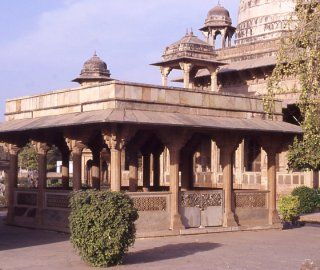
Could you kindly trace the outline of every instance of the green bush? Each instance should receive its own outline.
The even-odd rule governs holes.
[[[279,211],[282,217],[283,221],[289,222],[293,222],[297,220],[299,215],[300,201],[298,196],[287,195],[280,198],[279,203]]]
[[[293,197],[294,196],[298,196],[300,201],[300,205],[299,210],[300,214],[306,213],[310,213],[314,212],[317,207],[318,201],[318,195],[316,190],[305,186],[295,188],[292,192]]]
[[[75,248],[79,253],[83,260],[92,266],[98,267],[113,266],[121,263],[123,258],[129,247],[134,244],[136,231],[134,222],[137,220],[138,216],[137,210],[133,207],[133,201],[126,195],[119,193],[115,193],[107,191],[99,191],[90,190],[73,193],[71,199],[71,214],[69,219],[70,223],[71,241]]]

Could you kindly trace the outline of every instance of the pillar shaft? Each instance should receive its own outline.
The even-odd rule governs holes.
[[[121,190],[121,180],[122,176],[121,169],[121,152],[119,148],[115,147],[114,147],[110,149],[111,155],[111,191],[120,192]]]
[[[17,186],[18,182],[18,151],[10,151],[9,154],[9,163],[10,167],[7,182],[8,180],[7,187],[7,192],[6,190],[7,196],[8,209],[6,223],[10,225],[14,224],[14,190]]]
[[[192,180],[193,162],[192,155],[189,153],[184,153],[181,158],[182,158],[181,163],[181,189],[187,191],[185,190],[190,190],[192,185],[191,184]]]
[[[143,185],[144,191],[148,191],[150,188],[150,154],[148,153],[143,155]]]
[[[193,67],[193,65],[189,63],[180,63],[180,66],[183,72],[184,84],[184,88],[190,88],[191,84],[190,83],[190,74]]]
[[[220,149],[221,158],[221,162],[223,173],[223,185],[225,206],[224,213],[224,218],[223,225],[224,227],[228,227],[237,226],[237,224],[235,220],[234,212],[233,199],[233,156],[232,158],[233,153],[233,149],[227,145],[223,145],[225,146]]]
[[[159,188],[160,186],[160,153],[155,153],[153,156],[153,184],[154,188]]]
[[[129,191],[132,192],[136,192],[138,187],[138,157],[136,152],[132,153],[131,153],[130,157],[129,170]]]
[[[82,151],[76,150],[75,149],[72,153],[73,167],[73,190],[77,191],[81,190],[82,186],[81,172],[82,170],[81,166],[82,158]]]
[[[182,223],[181,218],[179,211],[179,169],[180,153],[180,149],[175,148],[171,148],[170,150],[169,148],[170,154],[170,180],[171,202],[171,222],[170,226],[172,230],[183,229],[184,227]]]
[[[277,195],[276,186],[276,152],[272,150],[268,150],[270,151],[267,151],[268,165],[268,177],[269,197],[269,224],[272,225],[280,222],[279,216],[276,207],[276,193]]]
[[[100,180],[100,152],[99,150],[95,150],[94,152],[93,150],[93,164],[91,169],[92,171],[92,188],[98,190],[100,190],[101,183]]]

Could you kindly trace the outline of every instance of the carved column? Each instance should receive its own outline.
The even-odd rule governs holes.
[[[211,78],[211,91],[214,92],[218,92],[218,76],[217,78],[218,74],[219,68],[215,66],[208,66],[207,70],[208,69],[209,70]]]
[[[100,182],[100,150],[96,149],[93,149],[92,152],[93,157],[92,174],[92,188],[98,190],[100,190],[101,183]]]
[[[136,151],[132,151],[130,152],[129,169],[129,191],[132,192],[136,192],[138,187],[138,154]]]
[[[37,206],[36,221],[38,225],[42,225],[43,221],[43,211],[45,204],[45,190],[47,186],[47,152],[48,152],[50,148],[46,143],[40,142],[32,141],[32,144],[35,150],[36,150],[38,162],[38,183],[37,190],[38,188],[37,201]]]
[[[110,150],[111,154],[111,191],[117,192],[121,191],[121,180],[122,176],[121,161],[121,153],[125,145],[134,135],[136,131],[135,128],[130,127],[112,126],[106,129],[102,132],[104,140],[108,146]]]
[[[83,142],[79,140],[71,139],[67,138],[66,141],[69,148],[71,152],[73,164],[73,190],[77,191],[82,189],[82,184],[82,173],[81,175],[82,167],[82,152],[85,147],[86,147],[84,143]]]
[[[172,70],[172,68],[168,67],[160,67],[161,74],[162,78],[162,86],[167,87],[168,85],[168,77],[170,73]]]
[[[216,138],[216,143],[220,150],[220,157],[223,174],[223,179],[224,201],[224,205],[225,207],[224,212],[223,227],[233,227],[238,225],[235,219],[235,215],[234,211],[235,209],[234,202],[233,179],[233,154],[238,146],[241,140],[236,136],[230,134],[230,133],[222,134]]]
[[[180,66],[183,72],[184,84],[184,88],[190,88],[190,73],[193,67],[193,64],[189,63],[180,63]]]
[[[9,170],[6,189],[8,208],[6,223],[11,226],[14,222],[14,189],[17,188],[18,182],[18,154],[20,150],[20,149],[17,145],[11,144],[5,144],[4,149],[9,155]]]
[[[190,139],[191,135],[190,133],[180,130],[172,131],[163,131],[159,132],[161,139],[166,146],[169,150],[170,160],[170,181],[171,203],[171,217],[170,228],[173,230],[177,230],[184,229],[184,225],[183,225],[179,211],[180,206],[179,205],[179,198],[180,194],[179,189],[179,174],[180,154],[181,150],[189,139]]]
[[[276,156],[280,151],[280,147],[277,143],[281,143],[275,139],[269,138],[264,138],[262,141],[262,146],[265,151],[266,151],[267,155],[267,167],[268,183],[269,197],[268,201],[269,215],[269,224],[272,225],[280,223],[280,220],[278,212],[276,206],[277,195],[277,191],[276,184],[277,186],[276,164]]]
[[[150,153],[143,153],[143,191],[145,192],[149,191],[150,187]]]

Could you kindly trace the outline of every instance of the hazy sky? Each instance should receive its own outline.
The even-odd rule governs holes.
[[[165,47],[181,38],[185,33],[187,28],[193,28],[197,36],[203,38],[201,33],[197,30],[203,25],[208,11],[217,4],[218,0],[92,0],[0,0],[0,77],[1,81],[0,98],[0,115],[4,114],[4,101],[11,98],[45,92],[61,88],[75,87],[77,84],[69,82],[79,74],[85,60],[91,57],[94,51],[107,63],[113,78],[121,80],[159,84],[161,80],[158,68],[148,65],[159,60]],[[238,0],[220,0],[221,4],[229,9],[235,26],[237,19]]]

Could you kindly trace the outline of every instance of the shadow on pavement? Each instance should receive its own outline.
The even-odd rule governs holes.
[[[204,243],[196,243],[186,243],[172,244],[154,248],[130,253],[125,257],[124,262],[125,265],[134,264],[147,263],[179,258],[189,256],[198,253],[212,250],[221,246],[220,244],[206,242]]]
[[[6,213],[1,211],[0,214],[0,251],[15,249],[48,244],[55,243],[69,240],[69,236],[66,234],[60,233],[41,230],[30,229],[20,228],[21,227],[8,226],[4,224]]]

